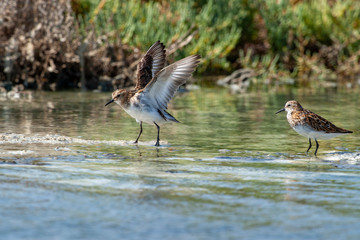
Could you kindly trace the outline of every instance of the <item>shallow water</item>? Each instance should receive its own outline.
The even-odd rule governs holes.
[[[255,92],[237,96],[229,94],[225,89],[204,89],[178,94],[168,109],[182,123],[165,125],[161,129],[161,147],[155,149],[156,127],[144,124],[144,130],[139,145],[132,144],[139,131],[139,125],[116,105],[103,108],[111,94],[67,92],[47,93],[40,92],[20,94],[12,97],[1,97],[0,154],[0,229],[1,239],[351,239],[358,239],[360,232],[360,151],[359,147],[360,109],[358,93],[332,90],[283,90],[276,93]],[[289,99],[297,99],[304,106],[330,120],[338,126],[353,130],[354,134],[321,142],[317,158],[305,154],[309,140],[296,134],[288,125],[285,114],[273,115]]]

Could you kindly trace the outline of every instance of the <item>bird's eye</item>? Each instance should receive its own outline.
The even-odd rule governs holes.
[[[119,94],[115,97],[119,98],[120,96],[120,94]]]
[[[288,104],[287,107],[290,107],[290,104]]]

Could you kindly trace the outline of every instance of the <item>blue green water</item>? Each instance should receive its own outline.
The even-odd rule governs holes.
[[[104,104],[110,99],[110,93],[46,92],[25,93],[15,97],[1,97],[0,154],[0,239],[358,239],[360,232],[360,150],[359,146],[360,108],[358,93],[352,90],[283,90],[275,92],[255,92],[238,95],[229,94],[226,89],[203,89],[177,94],[168,111],[183,123],[166,125],[161,128],[161,148],[153,148],[156,138],[156,127],[144,124],[144,130],[139,145],[132,144],[140,130],[138,124],[117,106],[105,108]],[[305,107],[321,115],[341,127],[352,130],[354,134],[326,141],[319,141],[318,159],[305,154],[308,144],[308,140],[294,132],[287,123],[285,114],[274,115],[290,99],[296,99]]]

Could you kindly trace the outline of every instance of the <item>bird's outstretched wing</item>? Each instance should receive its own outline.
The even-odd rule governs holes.
[[[137,67],[137,73],[136,71],[137,76],[135,89],[140,90],[144,88],[154,77],[160,70],[164,68],[166,55],[165,50],[165,46],[159,41],[158,41],[153,44],[142,58],[139,63]]]
[[[184,84],[194,71],[200,62],[200,55],[192,55],[176,62],[164,68],[159,72],[155,76],[146,86],[143,91],[150,97],[153,99],[158,109],[166,109],[168,103],[174,95],[178,88],[183,84]]]

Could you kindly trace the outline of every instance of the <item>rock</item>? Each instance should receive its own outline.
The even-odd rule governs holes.
[[[251,77],[255,76],[255,74],[253,70],[249,69],[240,69],[235,71],[230,75],[224,78],[217,81],[217,85],[227,87],[231,90],[232,93],[240,93],[245,92],[250,85],[250,81]]]

